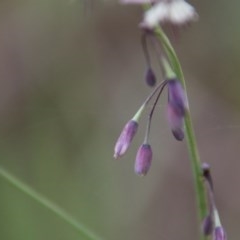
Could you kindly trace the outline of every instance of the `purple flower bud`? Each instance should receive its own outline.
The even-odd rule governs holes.
[[[202,230],[204,235],[207,236],[211,235],[213,231],[214,224],[213,219],[211,214],[210,214],[206,216],[203,221],[202,226]]]
[[[174,110],[175,114],[176,114],[180,117],[184,117],[187,109],[188,109],[187,104],[187,99],[183,88],[181,84],[178,80],[174,79],[170,79],[172,80],[168,80],[168,101],[171,106]]]
[[[202,163],[202,172],[203,176],[208,183],[211,189],[212,192],[213,190],[213,182],[210,170],[210,165],[207,163]]]
[[[136,133],[138,128],[138,122],[134,121],[135,120],[130,120],[124,127],[115,145],[114,152],[114,158],[118,159],[116,158],[123,156],[126,152],[132,141],[132,140]]]
[[[204,175],[209,175],[210,171],[210,164],[206,162],[202,163],[203,176]]]
[[[146,72],[145,80],[146,80],[147,85],[151,87],[155,86],[156,82],[156,77],[154,73],[154,72],[151,67],[149,67]]]
[[[215,228],[213,232],[213,240],[227,240],[226,232],[225,231],[222,226],[219,226]]]
[[[142,144],[138,150],[135,162],[135,172],[139,175],[143,176],[146,175],[151,165],[152,159],[152,150],[150,145],[148,144]]]
[[[168,103],[167,110],[167,116],[168,122],[174,136],[178,141],[182,141],[184,137],[183,125],[183,121],[184,119],[182,115],[179,115],[175,108],[173,107],[171,103]]]
[[[174,79],[170,79],[169,81],[168,79],[168,97],[167,116],[168,122],[174,136],[177,140],[182,141],[184,137],[183,124],[185,114],[188,107],[187,108],[187,103],[186,96],[181,84],[178,80]]]

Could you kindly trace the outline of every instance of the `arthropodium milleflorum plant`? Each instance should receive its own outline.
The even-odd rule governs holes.
[[[154,103],[148,116],[148,119],[145,136],[143,143],[138,150],[135,162],[135,172],[141,176],[146,175],[150,168],[152,162],[153,154],[149,141],[151,121],[156,106],[164,89],[167,88],[168,94],[167,109],[166,113],[169,126],[176,140],[181,141],[186,137],[191,162],[195,188],[196,192],[197,206],[199,218],[199,226],[202,226],[201,239],[207,238],[211,234],[214,240],[226,240],[226,234],[220,222],[220,220],[213,196],[213,187],[210,172],[207,179],[206,174],[207,170],[202,168],[199,156],[189,108],[185,81],[181,66],[175,51],[166,35],[160,25],[166,24],[176,29],[198,19],[198,15],[193,6],[192,6],[184,0],[119,0],[124,4],[139,4],[143,5],[144,12],[143,17],[139,25],[143,32],[142,39],[142,46],[147,65],[145,80],[147,84],[152,87],[156,85],[156,76],[151,64],[150,58],[147,46],[147,38],[154,38],[162,48],[161,57],[161,63],[165,78],[164,81],[157,85],[131,120],[127,123],[115,145],[114,157],[118,158],[124,155],[129,147],[137,131],[139,120],[149,102],[156,96]],[[206,194],[203,177],[207,180],[209,186],[208,189],[210,206],[208,211],[206,200]]]
[[[209,165],[205,164],[201,165],[191,120],[184,77],[181,68],[178,58],[169,40],[161,28],[161,24],[165,23],[176,26],[183,25],[196,20],[198,15],[193,7],[183,0],[119,0],[123,3],[145,4],[144,8],[145,12],[140,25],[144,32],[143,39],[143,48],[147,63],[146,82],[149,86],[155,86],[157,78],[152,68],[146,45],[146,37],[153,37],[159,41],[166,56],[162,54],[161,58],[165,76],[165,80],[158,84],[152,92],[146,99],[133,117],[125,126],[115,146],[114,157],[118,158],[124,155],[129,147],[137,131],[140,118],[150,101],[156,96],[148,118],[145,137],[143,142],[138,151],[135,163],[135,172],[140,175],[146,175],[151,165],[153,155],[149,140],[151,121],[155,108],[164,89],[167,88],[168,93],[167,114],[168,123],[175,138],[180,141],[186,136],[194,179],[197,198],[197,203],[199,218],[202,228],[202,238],[211,235],[214,240],[226,240],[226,234],[224,229],[221,224],[219,214],[214,199],[213,182],[211,177]],[[97,240],[101,240],[101,238],[58,206],[12,175],[0,166],[0,177],[17,189],[53,213],[68,224],[80,234],[81,239]],[[207,207],[203,179],[205,179],[209,198],[209,208]]]

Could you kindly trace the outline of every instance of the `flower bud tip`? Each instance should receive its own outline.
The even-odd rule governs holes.
[[[139,148],[137,154],[135,162],[135,173],[141,176],[145,176],[149,170],[151,165],[152,159],[152,150],[150,145],[148,144],[142,144]]]
[[[172,130],[173,136],[174,136],[176,140],[181,141],[184,139],[184,133],[182,129],[181,128],[177,128],[179,129]]]
[[[203,221],[202,226],[202,231],[205,236],[207,236],[211,235],[213,231],[214,223],[212,217],[212,215],[210,214],[206,216]]]
[[[183,140],[184,136],[183,124],[186,111],[188,107],[187,106],[187,99],[183,88],[182,87],[181,83],[176,79],[171,79],[169,80],[168,81],[168,97],[167,116],[168,122],[172,131],[173,134],[176,139],[176,140],[181,141]]]
[[[114,152],[114,158],[116,159],[124,155],[129,147],[137,131],[138,127],[138,122],[134,121],[135,120],[130,120],[124,127],[115,145]]]
[[[153,69],[149,67],[146,72],[145,80],[146,80],[147,85],[151,87],[155,86],[156,82],[156,77],[153,70],[151,70]]]
[[[226,232],[225,231],[222,226],[219,226],[215,228],[213,232],[213,240],[227,240]]]

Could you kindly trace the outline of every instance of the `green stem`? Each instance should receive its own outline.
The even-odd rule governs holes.
[[[25,184],[9,173],[1,167],[0,168],[0,177],[20,191],[31,198],[38,203],[49,210],[53,213],[58,217],[63,220],[71,226],[78,232],[86,239],[93,240],[100,240],[102,239],[97,236],[90,230],[87,227],[80,223],[70,215],[54,203],[49,200],[45,197],[37,192],[33,189]]]
[[[187,144],[191,162],[192,170],[194,178],[194,182],[196,194],[199,221],[200,225],[202,223],[202,219],[206,216],[207,212],[206,194],[205,191],[202,176],[201,164],[197,146],[197,144],[192,123],[190,111],[188,111],[185,117],[185,125]],[[160,27],[155,29],[155,33],[157,37],[162,44],[172,66],[178,78],[181,82],[187,95],[186,84],[181,66],[177,56],[174,49],[171,44],[168,38]]]

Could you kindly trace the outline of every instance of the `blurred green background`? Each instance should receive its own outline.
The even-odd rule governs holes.
[[[145,118],[141,123],[139,132],[132,146],[125,157],[118,161],[113,160],[113,147],[122,128],[126,122],[135,112],[150,91],[144,82],[145,63],[140,44],[140,32],[137,27],[141,17],[141,8],[136,6],[121,6],[114,2],[93,1],[83,7],[83,2],[67,0],[17,1],[0,1],[0,165],[59,205],[106,240],[135,239],[162,240],[197,239],[198,229],[192,176],[185,143],[175,142],[169,130],[163,113],[167,97],[163,97],[152,126],[151,141],[154,153],[152,168],[144,179],[135,175],[133,169],[135,154],[138,147],[142,142],[145,128]],[[186,77],[191,109],[202,161],[211,163],[215,184],[216,200],[229,239],[237,240],[240,217],[239,169],[240,141],[240,85],[239,72],[240,55],[239,0],[199,1],[195,0],[191,3],[196,7],[200,17],[199,21],[172,39],[181,60]],[[0,182],[0,240],[40,240],[44,239],[69,240],[83,239],[77,232],[51,212],[11,186],[1,177]],[[159,79],[161,79],[160,69],[156,67]]]

